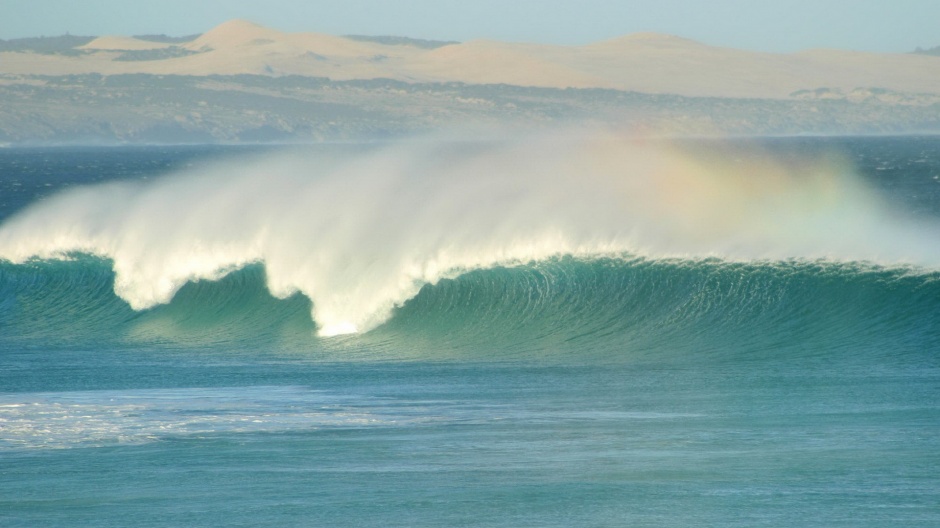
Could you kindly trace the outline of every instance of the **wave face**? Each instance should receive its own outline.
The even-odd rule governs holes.
[[[651,353],[660,359],[669,352],[727,355],[787,349],[877,351],[925,350],[940,344],[940,327],[935,318],[940,305],[940,273],[913,274],[908,271],[853,264],[811,263],[729,263],[716,260],[578,259],[564,258],[527,266],[475,272],[428,287],[396,313],[392,320],[374,333],[406,339],[415,335],[431,338],[434,348],[458,349],[463,345],[475,351],[490,341],[498,355],[516,352],[527,355],[549,350],[574,351],[601,359],[631,359]]]
[[[113,291],[135,311],[170,303],[188,283],[201,283],[188,295],[203,296],[201,281],[215,281],[245,267],[263,265],[264,287],[277,299],[292,299],[298,292],[311,301],[308,308],[321,336],[369,331],[389,320],[394,310],[416,295],[423,286],[479,269],[527,265],[567,256],[585,260],[626,255],[649,260],[714,258],[741,263],[801,261],[865,262],[936,269],[940,262],[937,221],[916,220],[898,212],[863,184],[843,159],[826,155],[779,157],[762,150],[716,144],[683,146],[600,134],[570,134],[484,142],[414,141],[343,155],[292,151],[192,169],[152,182],[122,182],[72,189],[25,209],[0,226],[0,258],[15,264],[91,255],[113,267]],[[42,265],[58,281],[84,280],[47,263]],[[104,268],[95,265],[83,268],[100,287]]]
[[[309,316],[310,300],[299,294],[280,301],[266,292],[264,268],[252,265],[216,281],[201,281],[185,285],[170,303],[137,313],[112,293],[114,275],[107,261],[87,257],[74,261],[0,265],[0,322],[7,342],[77,346],[153,346],[251,348],[269,347],[336,354],[349,359],[362,354],[444,359],[448,356],[499,359],[523,359],[577,356],[585,360],[616,361],[638,359],[654,352],[661,361],[669,353],[727,356],[764,352],[825,350],[861,354],[926,350],[940,346],[940,273],[854,264],[789,262],[775,263],[730,263],[717,260],[654,260],[624,256],[619,258],[556,258],[524,265],[476,270],[426,286],[392,313],[388,321],[370,332],[341,339],[317,337]]]

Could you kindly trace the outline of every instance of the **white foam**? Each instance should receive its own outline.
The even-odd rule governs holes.
[[[381,402],[367,398],[347,398],[301,387],[267,386],[247,387],[152,389],[18,394],[0,395],[0,449],[49,449],[147,443],[170,437],[196,437],[207,435],[242,433],[304,431],[326,428],[399,426],[432,421],[439,418],[414,411],[413,404]]]
[[[824,259],[935,266],[940,262],[937,225],[907,219],[890,209],[860,183],[847,164],[826,158],[783,163],[766,154],[736,151],[714,154],[608,134],[582,135],[530,135],[512,140],[461,143],[444,139],[404,142],[352,155],[324,158],[321,150],[296,149],[247,161],[192,170],[145,184],[112,184],[69,191],[36,205],[0,227],[0,258],[20,263],[32,257],[57,258],[69,252],[85,252],[112,259],[116,275],[115,292],[137,310],[168,302],[186,281],[217,278],[249,263],[264,262],[270,291],[281,298],[299,291],[313,300],[313,315],[323,336],[369,330],[384,321],[394,307],[414,295],[422,285],[470,269],[544,259],[561,254],[588,255],[629,253],[649,257],[719,257],[729,259]]]
[[[650,411],[570,410],[548,406],[486,405],[478,401],[414,400],[331,393],[300,386],[249,386],[237,387],[139,389],[0,394],[0,450],[59,449],[144,444],[169,439],[195,440],[235,434],[302,432],[341,428],[407,428],[454,424],[477,424],[508,420],[515,423],[620,422],[627,420],[674,420],[702,416],[698,414]]]

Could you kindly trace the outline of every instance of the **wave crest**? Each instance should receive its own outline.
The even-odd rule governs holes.
[[[0,258],[20,263],[34,257],[49,259],[81,251],[113,262],[115,293],[138,310],[169,302],[187,282],[219,279],[234,270],[262,263],[269,292],[282,299],[299,292],[312,300],[312,316],[324,336],[369,330],[387,320],[396,306],[415,296],[422,286],[471,270],[536,262],[563,255],[582,257],[624,254],[654,258],[720,258],[730,261],[817,259],[938,266],[937,227],[896,214],[860,183],[847,165],[836,158],[785,160],[757,151],[712,144],[707,148],[597,134],[525,137],[513,140],[480,142],[417,140],[324,159],[296,150],[179,173],[148,184],[118,183],[69,191],[32,206],[0,227]]]

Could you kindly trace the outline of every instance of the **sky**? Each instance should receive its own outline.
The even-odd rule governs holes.
[[[506,41],[574,45],[585,44],[637,32],[659,32],[692,39],[711,45],[772,52],[790,52],[815,48],[828,48],[883,52],[903,52],[940,46],[940,0],[305,0],[0,0],[0,39],[69,34],[97,36],[108,35],[164,34],[177,36],[201,33],[229,19],[242,18],[283,31],[370,35],[390,35],[439,40],[464,41],[483,38]]]

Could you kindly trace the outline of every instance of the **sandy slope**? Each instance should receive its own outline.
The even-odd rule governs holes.
[[[125,36],[104,36],[95,39],[87,44],[78,48],[84,50],[113,50],[130,51],[160,49],[167,48],[172,44],[147,41]]]
[[[388,78],[412,82],[500,83],[544,87],[596,87],[693,96],[786,98],[796,90],[826,88],[848,91],[857,88],[882,88],[900,92],[940,94],[940,57],[904,54],[878,54],[846,51],[818,50],[789,54],[762,53],[715,47],[676,37],[654,34],[637,34],[583,46],[572,47],[487,41],[473,41],[429,50],[407,45],[387,45],[313,33],[285,33],[241,20],[226,22],[181,47],[198,54],[161,60],[139,61],[114,61],[120,50],[158,49],[171,46],[125,37],[100,37],[82,48],[96,51],[79,57],[45,56],[23,53],[0,53],[0,74],[58,74],[96,72],[107,75],[125,73],[181,74],[186,75],[233,74],[302,75],[328,77],[335,80]]]

